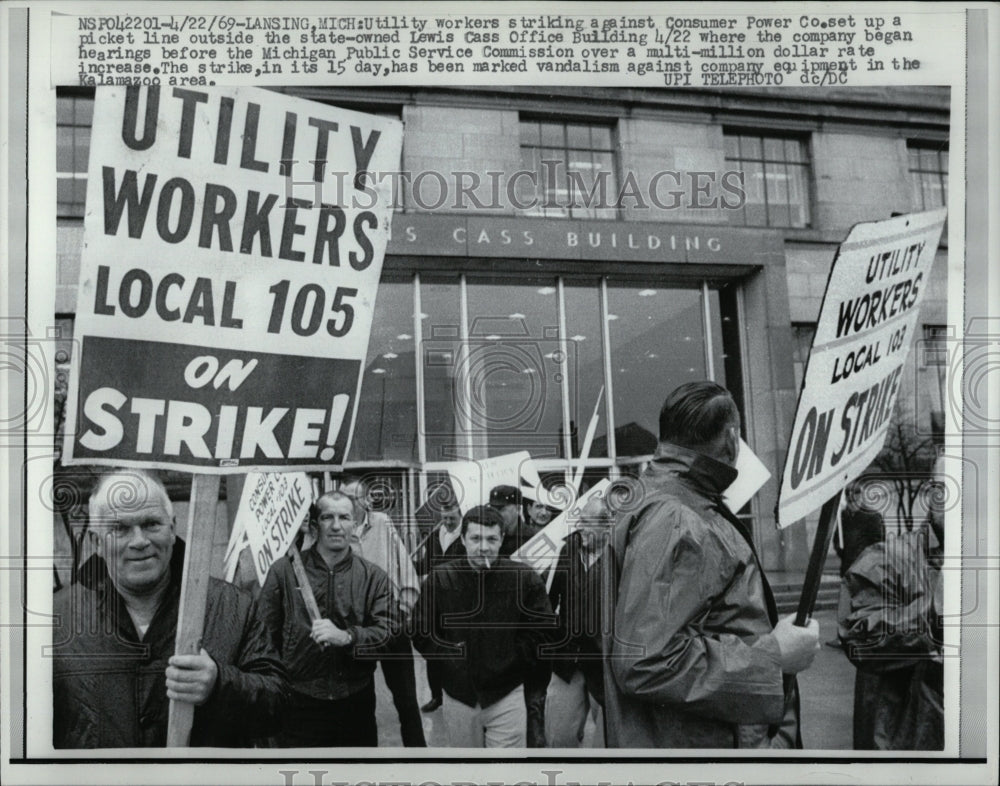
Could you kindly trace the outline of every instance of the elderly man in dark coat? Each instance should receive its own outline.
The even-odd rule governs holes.
[[[275,731],[287,692],[283,667],[257,615],[252,596],[218,579],[209,579],[203,642],[199,654],[174,655],[183,561],[183,543],[176,538],[172,504],[160,479],[139,470],[118,470],[102,476],[90,497],[88,529],[98,540],[99,557],[90,563],[88,585],[75,584],[60,590],[55,603],[57,626],[53,636],[54,748],[162,747],[166,744],[169,699],[196,705],[190,743],[195,746],[249,747]]]

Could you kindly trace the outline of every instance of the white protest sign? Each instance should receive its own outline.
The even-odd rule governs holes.
[[[527,450],[515,453],[476,461],[462,461],[448,462],[445,466],[462,514],[478,505],[488,504],[491,489],[499,485],[506,485],[518,488],[526,498],[535,499],[541,488],[542,484],[533,460]]]
[[[232,583],[235,577],[238,567],[239,559],[241,554],[248,544],[247,536],[243,526],[243,520],[237,517],[232,528],[223,561],[224,567],[224,577],[226,581]]]
[[[605,497],[611,484],[608,479],[603,479],[582,495],[565,511],[557,516],[512,554],[511,558],[528,565],[540,572],[546,571],[555,564],[566,537],[578,525],[582,511],[589,499]],[[739,456],[735,468],[739,474],[736,480],[724,491],[723,498],[730,510],[738,511],[750,500],[772,475],[745,442],[741,440]]]
[[[581,513],[590,499],[604,497],[611,482],[607,479],[602,479],[579,498],[565,511],[556,517],[544,528],[533,536],[511,555],[511,559],[519,561],[542,573],[550,569],[555,565],[562,546],[570,531],[578,524]]]
[[[233,530],[244,529],[249,543],[258,580],[262,586],[271,565],[286,553],[307,516],[312,499],[312,485],[307,474],[303,472],[287,473],[253,473],[247,475]]]
[[[741,438],[740,448],[735,467],[738,473],[736,480],[723,493],[723,500],[728,508],[735,513],[739,511],[763,486],[771,478],[771,473]]]
[[[778,523],[782,528],[810,514],[858,476],[880,452],[892,417],[903,368],[913,335],[946,215],[945,208],[856,225],[840,247],[830,273],[798,403],[778,499]]]
[[[96,89],[76,327],[81,349],[73,354],[64,462],[126,466],[159,466],[205,473],[253,469],[336,469],[348,451],[392,210],[392,179],[373,176],[398,168],[402,137],[401,123],[253,88],[171,88],[101,87]]]

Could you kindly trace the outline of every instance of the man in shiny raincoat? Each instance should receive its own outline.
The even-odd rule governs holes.
[[[808,667],[818,647],[818,624],[795,627],[790,616],[778,621],[773,598],[757,556],[750,532],[726,507],[720,495],[736,479],[735,462],[739,448],[739,413],[729,392],[713,382],[685,383],[668,396],[660,415],[660,440],[654,461],[640,479],[642,498],[635,512],[619,514],[613,534],[614,568],[607,585],[618,590],[608,598],[605,634],[605,709],[607,744],[611,747],[650,748],[729,748],[800,747],[797,692],[792,675]]]

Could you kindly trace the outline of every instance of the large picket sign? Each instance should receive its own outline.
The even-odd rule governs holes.
[[[399,121],[344,110],[258,89],[100,88],[96,91],[76,329],[81,351],[74,353],[64,458],[67,463],[167,467],[208,474],[259,469],[332,469],[341,464],[348,450],[391,216],[391,179],[370,176],[398,169],[402,132]]]
[[[830,273],[798,403],[779,494],[777,515],[779,526],[786,527],[814,511],[862,473],[881,450],[893,414],[903,368],[910,347],[946,215],[943,209],[855,225],[838,251]]]

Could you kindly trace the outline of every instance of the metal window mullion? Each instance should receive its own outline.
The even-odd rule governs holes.
[[[572,454],[571,425],[568,370],[569,366],[569,358],[566,322],[564,283],[563,276],[558,276],[557,281],[557,300],[560,350],[563,356],[563,367],[561,377],[562,417],[563,429],[563,452],[567,462],[566,467],[567,475],[574,456]]]
[[[606,426],[608,450],[608,459],[614,464],[617,458],[617,449],[614,426],[615,422],[614,415],[610,333],[608,316],[609,312],[608,305],[607,278],[602,276],[600,280],[600,304],[602,344],[604,367]]]
[[[413,540],[411,528],[414,522],[414,516],[415,512],[419,506],[418,498],[416,495],[416,486],[415,482],[416,476],[422,474],[422,470],[416,471],[411,467],[406,470],[405,475],[407,488],[406,503],[404,510],[404,515],[402,524],[405,535],[405,541],[408,551]]]
[[[763,190],[765,213],[765,226],[771,226],[769,207],[770,203],[769,194],[769,187],[767,175],[768,171],[766,156],[764,153],[764,136],[759,137],[761,148],[761,157],[760,161],[762,168]]]
[[[596,165],[596,156],[599,151],[589,150],[591,180],[590,184],[592,189],[596,192],[597,188],[598,169]],[[597,218],[600,207],[583,207],[587,214],[586,217],[591,218]]]
[[[423,499],[426,491],[426,416],[425,412],[426,400],[424,385],[422,319],[422,299],[420,275],[415,272],[413,280],[413,323],[416,400],[417,428],[417,459],[419,467],[419,477],[420,499]]]
[[[752,400],[749,394],[752,384],[745,350],[748,345],[747,325],[743,317],[745,310],[743,286],[739,285],[736,290],[736,314],[732,315],[738,327],[738,351],[741,368],[744,408],[743,424],[746,442],[752,446],[756,444],[754,424],[755,422],[749,404]],[[754,495],[751,501],[751,533],[754,544],[760,547],[759,531],[758,523],[760,519],[760,503],[758,495]]]
[[[706,370],[708,379],[714,382],[716,378],[714,365],[710,305],[709,300],[710,292],[707,280],[702,280],[702,300],[703,308],[702,312]]]
[[[462,428],[465,433],[466,456],[469,461],[474,459],[474,445],[470,409],[472,400],[471,393],[471,370],[468,366],[469,362],[469,323],[467,281],[466,276],[463,272],[460,276],[460,358],[456,368],[457,373],[461,374],[463,389],[464,407],[460,407],[461,412],[456,413],[461,421]]]

